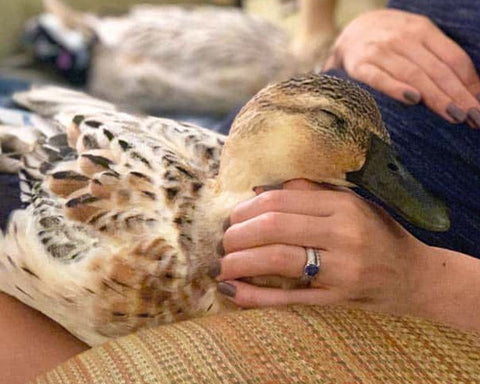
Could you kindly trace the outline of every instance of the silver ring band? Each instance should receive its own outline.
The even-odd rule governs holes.
[[[305,248],[306,255],[307,259],[306,263],[304,267],[304,274],[303,276],[305,280],[309,281],[313,280],[315,276],[319,273],[321,264],[320,256],[320,252],[316,249],[312,248]]]

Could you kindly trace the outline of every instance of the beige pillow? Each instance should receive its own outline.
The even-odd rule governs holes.
[[[85,352],[37,379],[35,384],[192,383],[318,383],[324,384],[369,383],[405,383],[426,384],[480,383],[480,335],[456,331],[448,327],[417,319],[397,317],[343,308],[293,306],[285,308],[243,311],[178,323],[143,331],[108,343]]]

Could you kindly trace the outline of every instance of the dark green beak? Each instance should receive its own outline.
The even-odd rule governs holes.
[[[347,173],[346,179],[356,185],[364,188],[392,208],[407,221],[421,228],[432,231],[448,231],[450,224],[448,209],[443,202],[429,193],[424,188],[408,171],[400,161],[396,152],[392,147],[372,133],[365,163],[359,171]]]

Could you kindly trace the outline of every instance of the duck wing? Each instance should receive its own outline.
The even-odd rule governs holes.
[[[79,338],[92,345],[141,328],[199,315],[215,309],[212,283],[205,276],[201,259],[195,261],[191,236],[192,216],[199,195],[206,181],[216,174],[223,137],[198,127],[169,120],[119,113],[114,106],[73,91],[48,88],[40,88],[15,96],[16,101],[42,115],[48,130],[39,129],[39,139],[32,151],[24,156],[20,172],[22,197],[26,208],[13,212],[3,239],[0,254],[0,289],[51,317]]]

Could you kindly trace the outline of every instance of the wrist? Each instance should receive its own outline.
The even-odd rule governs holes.
[[[422,244],[419,254],[416,258],[417,262],[415,266],[415,288],[413,293],[411,309],[409,314],[449,324],[458,328],[480,330],[480,260],[461,253]]]

